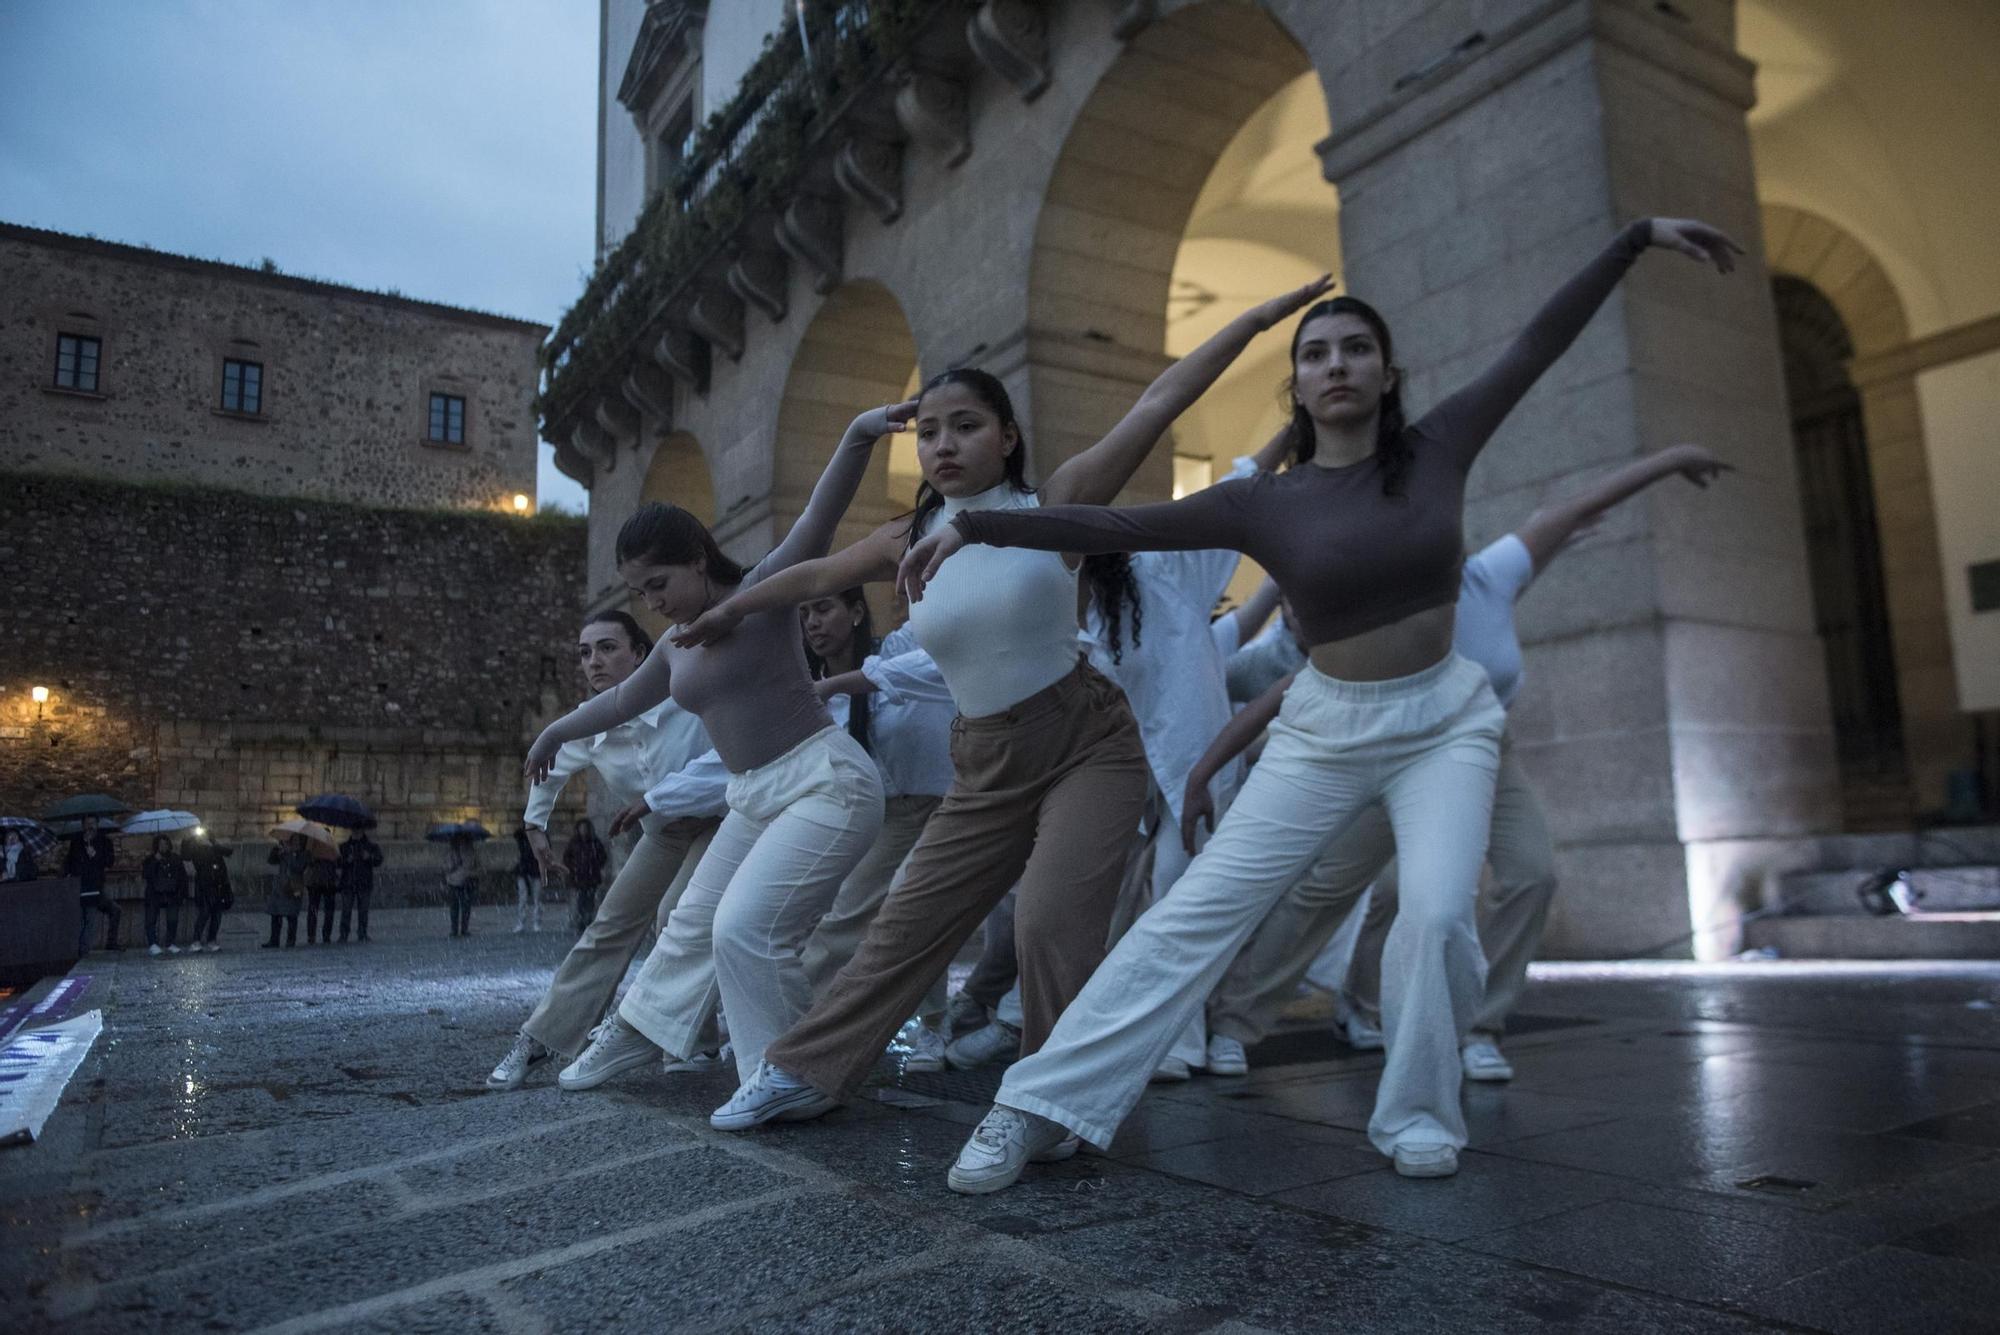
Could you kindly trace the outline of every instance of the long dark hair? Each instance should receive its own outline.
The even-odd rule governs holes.
[[[862,587],[853,586],[837,595],[850,609],[860,608],[861,618],[854,628],[855,657],[857,662],[874,653],[879,645],[872,626],[872,613]],[[847,731],[869,753],[873,755],[871,737],[872,710],[868,693],[849,696]],[[811,650],[808,644],[806,654],[812,677],[817,680],[828,675],[829,664]]]
[[[1413,453],[1405,434],[1406,420],[1398,379],[1384,394],[1380,403],[1375,457],[1379,463],[1385,496],[1401,496]],[[1358,298],[1346,294],[1313,304],[1300,318],[1291,341],[1291,363],[1295,368],[1298,348],[1307,324],[1332,315],[1351,314],[1367,324],[1378,340],[1385,368],[1394,368],[1393,343],[1387,323],[1375,308]],[[1283,389],[1291,405],[1288,446],[1292,458],[1299,463],[1310,461],[1316,450],[1316,435],[1313,420],[1296,398],[1295,375],[1288,377]]]
[[[1106,629],[1106,636],[1113,663],[1122,663],[1121,626],[1124,607],[1129,603],[1133,646],[1137,647],[1141,641],[1142,608],[1139,589],[1128,553],[1110,553],[1086,556],[1081,573],[1089,585],[1092,598]]]
[[[589,616],[582,628],[601,623],[618,625],[624,630],[637,657],[642,659],[649,655],[654,646],[653,641],[633,616],[621,609],[613,609]]]
[[[171,858],[173,854],[173,847],[171,838],[163,833],[153,836],[151,848],[151,856],[157,857],[164,856]]]
[[[619,564],[638,559],[659,565],[691,565],[699,558],[705,559],[708,577],[717,583],[731,585],[742,582],[746,569],[723,552],[705,525],[685,509],[658,501],[643,504],[620,528],[615,545],[615,560]]]
[[[1003,429],[1012,427],[1016,436],[1016,447],[1006,455],[1004,462],[1005,480],[1020,492],[1031,492],[1035,489],[1027,485],[1025,472],[1027,444],[1006,389],[998,378],[979,368],[962,367],[945,371],[925,382],[918,396],[919,411],[923,397],[948,383],[967,386],[998,419]],[[931,515],[941,508],[945,498],[925,480],[919,484],[905,547],[916,544]]]

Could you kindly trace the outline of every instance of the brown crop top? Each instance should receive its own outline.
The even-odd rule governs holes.
[[[1335,469],[1307,463],[1284,472],[1228,481],[1173,502],[1120,508],[1073,505],[1024,510],[963,511],[952,522],[969,541],[1082,554],[1146,550],[1232,549],[1249,556],[1268,571],[1291,600],[1308,643],[1318,645],[1352,637],[1457,599],[1463,550],[1462,515],[1465,474],[1505,415],[1574,339],[1650,240],[1648,224],[1641,220],[1623,229],[1608,247],[1555,293],[1493,365],[1404,430],[1412,455],[1401,496],[1385,496],[1377,456]]]

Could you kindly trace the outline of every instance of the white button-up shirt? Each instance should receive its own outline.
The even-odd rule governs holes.
[[[624,724],[589,739],[565,743],[553,758],[549,778],[530,786],[523,821],[528,825],[546,829],[556,802],[569,777],[585,769],[594,769],[609,795],[622,806],[640,798],[658,780],[681,770],[710,747],[699,719],[667,700]],[[720,814],[720,805],[712,812],[691,812],[686,814]]]
[[[868,657],[860,669],[878,689],[870,698],[871,751],[883,779],[885,796],[942,796],[954,781],[950,750],[951,727],[957,712],[935,662],[916,643],[914,634],[907,625],[882,638],[878,653]],[[838,724],[846,728],[851,697],[840,694],[827,702]]]

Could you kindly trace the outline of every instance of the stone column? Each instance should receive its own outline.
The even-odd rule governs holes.
[[[1600,535],[1553,566],[1520,607],[1529,683],[1514,711],[1512,735],[1551,812],[1564,882],[1547,945],[1552,956],[1613,957],[1644,951],[1710,957],[1733,949],[1734,929],[1702,930],[1731,917],[1767,841],[1836,827],[1838,794],[1820,651],[1814,634],[1790,438],[1744,115],[1753,99],[1750,65],[1733,52],[1727,3],[1688,4],[1672,12],[1619,0],[1572,0],[1494,5],[1453,0],[1356,48],[1328,30],[1317,62],[1332,94],[1333,133],[1322,147],[1327,177],[1340,187],[1347,284],[1389,313],[1419,413],[1495,357],[1546,295],[1632,218],[1658,214],[1705,217],[1753,251],[1728,280],[1667,252],[1649,252],[1560,362],[1514,412],[1473,472],[1467,541],[1481,544],[1522,521],[1542,499],[1676,440],[1702,441],[1739,470],[1705,494],[1671,481],[1615,512]]]

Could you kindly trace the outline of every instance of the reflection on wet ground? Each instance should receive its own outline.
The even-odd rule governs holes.
[[[566,934],[445,936],[440,914],[382,913],[375,944],[259,950],[263,919],[237,915],[217,955],[92,957],[107,1029],[38,1146],[0,1152],[0,1284],[11,1330],[205,1330],[1004,1329],[1538,1330],[1977,1329],[2000,1302],[2000,966],[1553,967],[1539,970],[1507,1047],[1517,1078],[1464,1090],[1472,1143],[1456,1179],[1409,1183],[1390,1174],[1364,1136],[1381,1057],[1352,1053],[1324,1029],[1324,1005],[1302,999],[1291,1027],[1254,1052],[1249,1077],[1154,1087],[1108,1151],[1035,1170],[1013,1191],[974,1199],[947,1193],[942,1174],[991,1095],[998,1072],[899,1075],[890,1061],[868,1096],[819,1123],[722,1138],[704,1120],[731,1090],[731,1074],[636,1073],[590,1095],[561,1095],[544,1065],[518,1093],[490,1095],[481,1084],[571,939]]]

